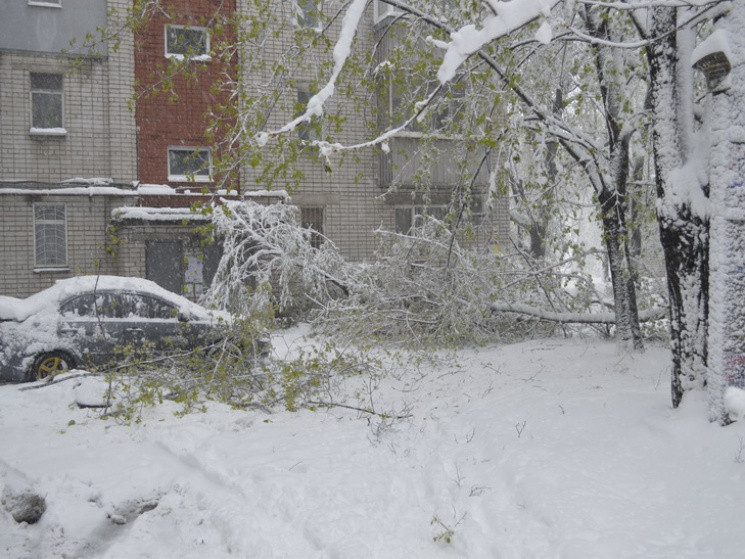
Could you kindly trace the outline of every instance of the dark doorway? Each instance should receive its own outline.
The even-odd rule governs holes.
[[[183,294],[183,250],[181,241],[147,241],[146,246],[146,278],[175,293]]]

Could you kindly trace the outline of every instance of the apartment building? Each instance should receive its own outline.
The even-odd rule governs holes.
[[[175,291],[195,297],[210,283],[220,246],[206,245],[193,228],[202,218],[188,211],[193,202],[206,199],[203,192],[298,205],[300,221],[334,243],[348,259],[372,259],[377,245],[376,229],[406,232],[427,201],[431,213],[443,212],[455,180],[450,165],[428,162],[433,187],[425,200],[414,187],[418,135],[395,138],[389,152],[363,150],[343,159],[334,160],[331,171],[311,148],[293,161],[294,180],[276,180],[271,186],[278,194],[267,193],[257,169],[246,163],[222,177],[216,162],[225,156],[219,135],[206,133],[219,106],[237,102],[225,84],[264,84],[269,77],[255,66],[243,65],[239,50],[215,55],[217,41],[230,44],[234,30],[223,22],[238,14],[250,20],[254,5],[244,0],[162,0],[133,35],[122,25],[132,0],[23,0],[0,3],[0,261],[0,293],[24,296],[50,285],[54,280],[76,274],[99,272],[148,277]],[[319,10],[338,10],[336,3],[306,1],[273,3],[274,18],[282,28],[260,47],[266,66],[286,55],[294,31],[318,26]],[[295,69],[267,123],[270,127],[289,121],[311,96],[324,61],[312,56]],[[336,109],[345,127],[335,137],[344,143],[369,136],[371,119],[378,119],[377,112],[364,110],[364,104],[342,102]],[[489,212],[478,197],[472,207],[479,226],[477,242],[487,247],[506,235],[508,224],[505,206]],[[376,1],[365,17],[356,40],[374,43],[391,7]],[[305,126],[295,131],[299,141],[308,143],[318,131]],[[338,34],[340,18],[335,18],[328,31]],[[448,154],[448,139],[440,139],[442,153]],[[290,201],[278,193],[291,188]],[[478,176],[476,186],[485,184],[486,176]]]

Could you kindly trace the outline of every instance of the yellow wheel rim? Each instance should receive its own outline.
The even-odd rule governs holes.
[[[37,378],[40,379],[56,375],[69,369],[65,360],[56,356],[51,356],[42,360],[37,369]]]

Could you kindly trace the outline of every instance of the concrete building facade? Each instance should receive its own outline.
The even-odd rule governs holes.
[[[242,65],[239,50],[227,56],[214,56],[216,42],[234,40],[230,26],[213,17],[217,6],[226,20],[237,14],[250,18],[253,5],[245,0],[164,0],[134,34],[124,24],[133,4],[131,0],[25,0],[0,4],[0,255],[5,265],[0,271],[0,293],[25,296],[65,276],[98,271],[147,277],[196,298],[208,284],[216,253],[192,234],[192,223],[182,224],[189,206],[206,192],[228,188],[246,196],[264,189],[253,166],[245,164],[224,178],[217,170],[221,153],[219,133],[207,135],[211,115],[221,105],[237,102],[223,86],[227,83],[256,84],[271,83],[271,73]],[[364,149],[349,157],[334,159],[330,171],[310,149],[293,163],[299,179],[292,185],[278,181],[272,188],[292,188],[291,202],[299,207],[301,221],[335,243],[345,257],[354,260],[372,259],[377,245],[376,229],[406,231],[425,202],[406,181],[406,166],[390,159],[403,149],[415,149],[417,136],[397,138],[395,149],[386,154]],[[267,127],[278,126],[295,117],[296,105],[307,101],[326,61],[311,54],[304,63],[293,68],[289,84],[267,122]],[[298,13],[291,2],[275,2],[275,19],[282,27],[260,48],[267,69],[291,49],[293,28],[317,25],[312,11]],[[375,113],[357,101],[344,104],[338,97],[329,101],[345,124],[337,139],[347,143],[369,136]],[[472,208],[478,224],[477,245],[488,247],[507,235],[508,221],[505,204],[490,212],[479,198]],[[364,18],[356,40],[375,44],[377,25],[385,14],[385,3],[375,2]],[[436,182],[431,203],[443,207],[453,187],[447,165],[432,170]],[[403,188],[387,194],[394,169]],[[340,18],[333,19],[327,32],[333,37],[340,32]],[[295,132],[301,140],[313,139],[306,128]],[[268,204],[283,197],[258,197]]]

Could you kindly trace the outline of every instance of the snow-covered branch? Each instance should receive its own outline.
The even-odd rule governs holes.
[[[563,312],[553,312],[528,305],[515,303],[495,302],[490,305],[491,311],[501,313],[506,312],[526,315],[541,320],[563,324],[601,324],[612,325],[616,324],[616,314],[608,312],[577,313]],[[666,308],[650,309],[639,312],[639,319],[643,322],[647,321],[658,320],[665,317],[668,312]]]

